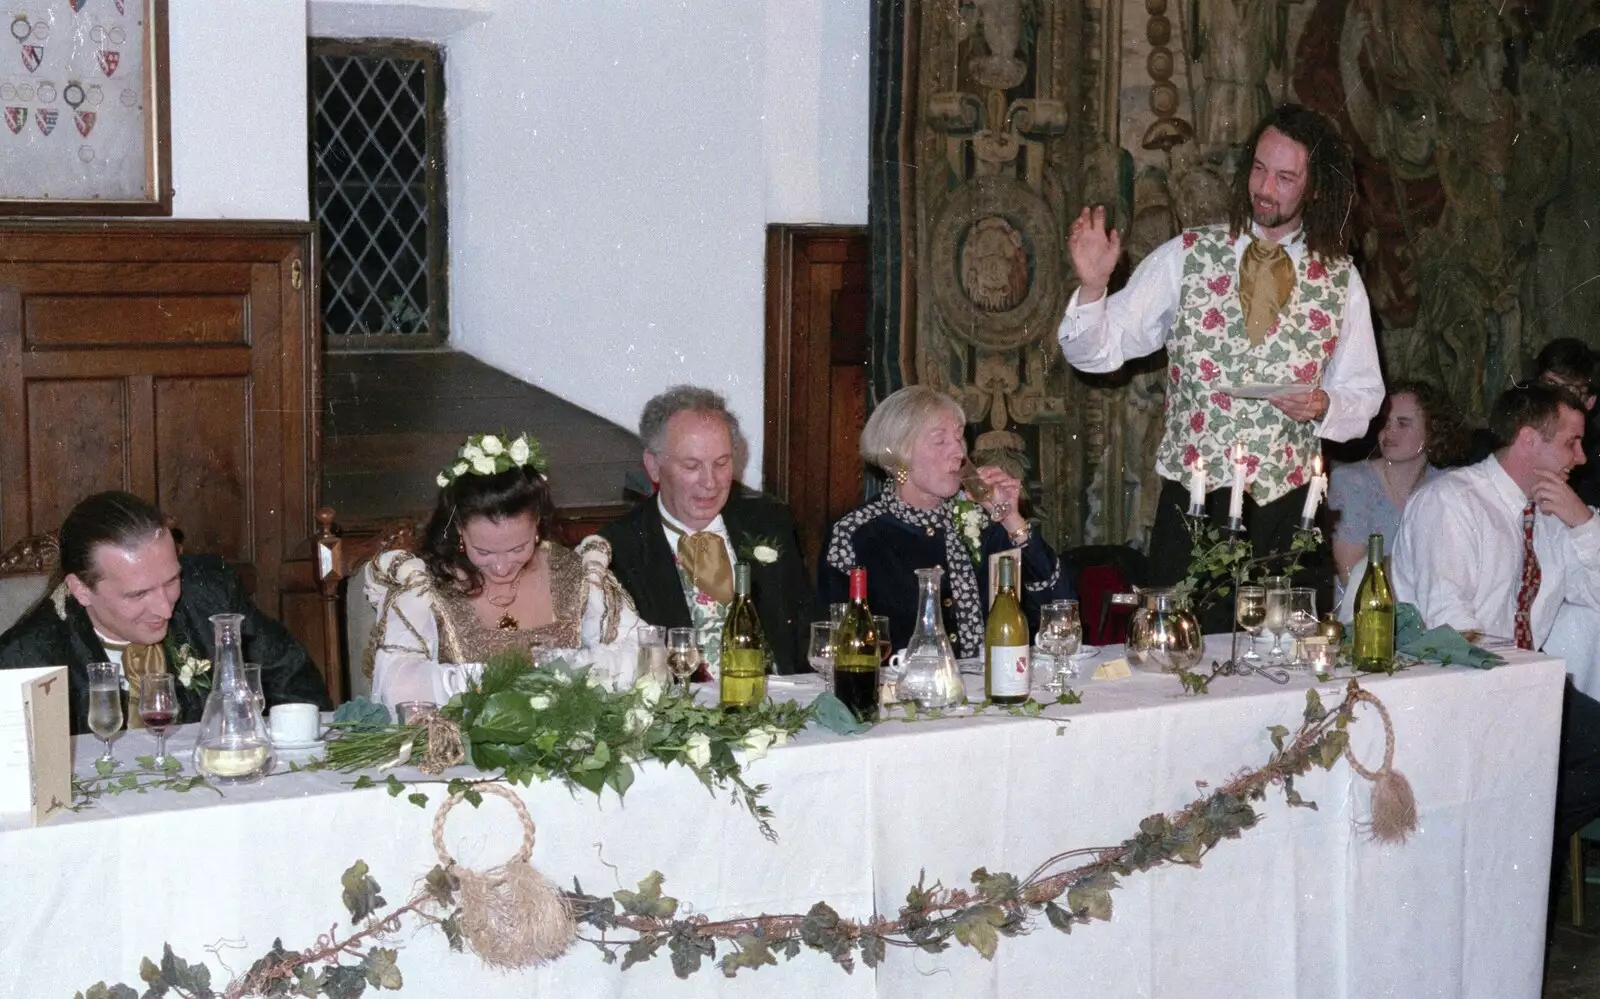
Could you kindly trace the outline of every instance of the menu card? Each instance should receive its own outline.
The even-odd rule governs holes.
[[[50,666],[37,668],[0,670],[0,813],[29,813],[35,826],[71,804],[71,765],[68,678],[66,667]]]

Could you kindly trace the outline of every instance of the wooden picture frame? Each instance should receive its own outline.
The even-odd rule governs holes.
[[[168,54],[168,0],[30,0],[26,10],[0,14],[7,28],[0,38],[0,157],[0,216],[43,215],[170,216],[172,208]]]

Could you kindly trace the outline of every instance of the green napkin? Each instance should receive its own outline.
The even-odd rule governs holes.
[[[1442,625],[1425,630],[1419,611],[1411,603],[1399,603],[1396,608],[1396,652],[1423,660],[1449,665],[1464,665],[1482,669],[1489,669],[1505,663],[1504,657],[1473,645],[1453,627]]]
[[[357,731],[374,729],[390,724],[391,716],[386,706],[362,696],[338,706],[333,716],[333,723],[348,730]]]
[[[867,731],[873,725],[858,720],[850,709],[836,696],[830,692],[823,692],[811,704],[812,717],[816,723],[834,733],[844,735],[852,735]]]

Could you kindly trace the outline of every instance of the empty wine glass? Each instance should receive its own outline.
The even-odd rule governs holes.
[[[1293,665],[1300,669],[1310,665],[1301,646],[1301,641],[1316,633],[1318,625],[1315,594],[1315,590],[1309,587],[1294,587],[1289,592],[1289,610],[1287,622],[1287,631],[1296,639]]]
[[[168,672],[142,676],[139,685],[138,714],[144,725],[156,737],[157,743],[154,761],[156,768],[162,768],[167,758],[166,741],[168,732],[177,719],[177,705],[174,676]]]
[[[825,684],[831,685],[833,669],[833,656],[832,635],[835,625],[828,621],[818,621],[811,624],[808,651],[808,662],[816,673],[823,678]]]
[[[104,745],[104,752],[96,762],[115,762],[111,749],[111,740],[122,728],[124,720],[119,666],[110,662],[87,663],[88,683],[88,725],[91,731]]]
[[[669,628],[667,643],[667,667],[677,685],[686,688],[699,663],[699,650],[695,643],[693,628]]]
[[[1239,658],[1250,661],[1255,661],[1261,658],[1255,647],[1257,639],[1266,618],[1266,588],[1258,585],[1243,585],[1238,588],[1236,595],[1236,624],[1250,635],[1250,648]]]
[[[1047,659],[1053,673],[1046,685],[1057,690],[1066,680],[1077,677],[1077,667],[1072,658],[1081,648],[1082,634],[1078,602],[1074,599],[1049,602],[1041,610],[1039,627],[1035,640],[1038,649]]]

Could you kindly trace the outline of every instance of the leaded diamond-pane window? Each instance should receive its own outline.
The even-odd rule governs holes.
[[[401,346],[439,342],[446,334],[443,89],[439,50],[424,45],[313,40],[310,50],[312,216],[321,229],[323,329],[330,346]]]

